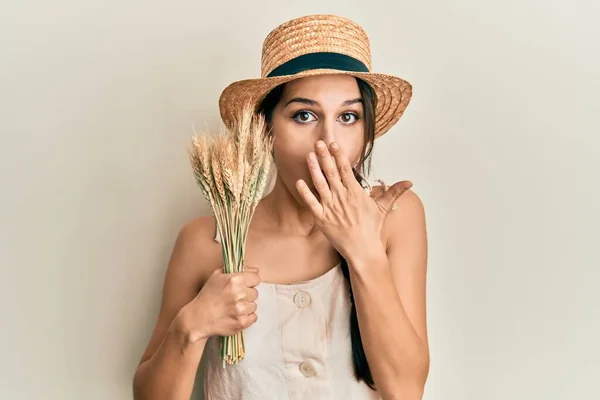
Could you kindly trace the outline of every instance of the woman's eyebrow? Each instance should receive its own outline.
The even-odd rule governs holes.
[[[349,106],[356,103],[360,103],[364,105],[363,99],[361,98],[355,98],[357,99],[347,100],[342,104],[343,107],[348,106]]]
[[[290,104],[296,102],[312,106],[320,106],[320,104],[316,101],[311,99],[300,97],[296,97],[291,99],[285,104],[284,108],[288,106]],[[342,107],[353,105],[351,104],[359,103],[363,104],[363,102],[362,98],[357,98],[355,99],[347,100],[342,103]]]
[[[317,101],[306,98],[298,97],[294,97],[296,98],[293,98],[286,103],[284,107],[285,108],[290,104],[296,102],[312,106],[316,106],[315,105],[319,106],[319,104]]]

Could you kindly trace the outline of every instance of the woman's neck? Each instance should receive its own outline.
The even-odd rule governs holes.
[[[315,225],[314,217],[311,211],[302,204],[292,194],[278,175],[272,191],[268,195],[263,198],[257,207],[256,213],[260,220],[264,220],[265,224],[262,228],[271,230],[276,228],[280,234],[296,236],[309,236],[319,230]]]

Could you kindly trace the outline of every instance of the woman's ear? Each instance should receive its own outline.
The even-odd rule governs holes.
[[[271,154],[274,158],[275,149],[274,151],[275,147],[274,144],[275,138],[273,130],[272,130],[270,125],[269,124],[268,135],[270,138],[273,145],[271,147]]]

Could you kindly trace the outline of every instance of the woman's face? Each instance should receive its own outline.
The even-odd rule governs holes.
[[[274,138],[274,155],[279,177],[294,196],[299,199],[295,185],[297,179],[302,179],[315,191],[307,165],[307,154],[315,149],[315,143],[321,139],[328,145],[333,141],[338,142],[351,165],[355,166],[360,158],[364,139],[363,103],[357,81],[354,77],[343,75],[329,75],[301,78],[286,84],[279,102],[273,111],[271,125]]]

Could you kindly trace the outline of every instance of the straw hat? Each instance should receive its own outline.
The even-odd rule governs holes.
[[[332,74],[346,74],[357,77],[371,85],[376,97],[375,122],[375,138],[383,135],[399,120],[409,103],[412,93],[412,87],[410,83],[396,76],[371,72],[371,63],[370,44],[366,33],[360,25],[353,21],[336,15],[310,15],[290,20],[278,26],[268,34],[263,43],[261,61],[261,77],[233,82],[223,90],[219,99],[220,114],[226,126],[231,126],[236,118],[237,112],[247,103],[257,107],[265,96],[278,85],[301,77]]]

